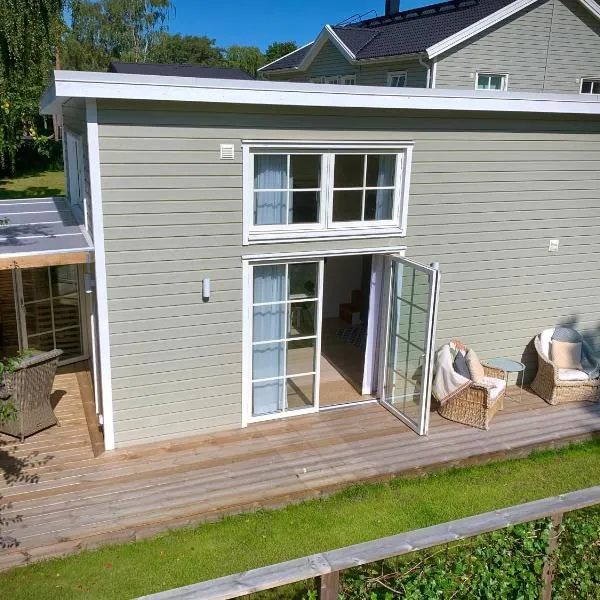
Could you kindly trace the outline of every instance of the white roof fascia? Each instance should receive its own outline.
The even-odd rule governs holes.
[[[354,62],[356,57],[337,35],[333,30],[330,25],[326,25],[314,42],[312,47],[298,66],[298,69],[303,71],[307,69],[328,40],[332,42],[349,62]]]
[[[56,71],[54,83],[43,96],[42,114],[50,114],[59,110],[62,103],[71,98],[86,98],[128,100],[143,100],[258,105],[348,108],[401,109],[461,111],[513,112],[600,115],[600,95],[564,94],[411,88],[391,88],[380,86],[334,86],[323,84],[217,79],[91,72]]]
[[[298,48],[268,63],[257,69],[257,72],[261,72],[264,69],[289,56],[290,56],[299,51],[314,43],[316,41],[314,40]],[[285,68],[280,71],[287,70],[297,70],[297,67],[289,67]]]
[[[516,0],[516,1],[493,13],[487,17],[431,46],[426,49],[427,56],[431,59],[447,51],[482,32],[525,9],[542,0]],[[577,0],[583,5],[600,20],[600,7],[592,0]]]

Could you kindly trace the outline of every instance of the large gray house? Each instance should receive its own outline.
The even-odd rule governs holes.
[[[600,344],[598,255],[600,234],[600,103],[595,95],[371,87],[150,75],[58,71],[43,100],[43,113],[60,115],[64,127],[71,216],[61,203],[53,214],[48,200],[35,202],[28,208],[2,205],[21,219],[1,257],[15,269],[22,294],[32,294],[45,276],[35,283],[32,266],[50,270],[50,298],[72,299],[56,303],[48,344],[62,345],[65,331],[84,331],[84,340],[70,354],[89,357],[106,449],[230,428],[378,400],[419,433],[427,433],[433,349],[456,335],[486,358],[502,356],[524,361],[530,379],[538,367],[531,340],[543,329],[564,323],[577,327],[591,344]],[[43,311],[47,294],[25,300],[24,328],[35,326],[35,306]],[[72,305],[78,289],[83,299],[77,312]]]
[[[385,86],[596,94],[600,93],[600,6],[593,0],[455,0],[400,12],[398,0],[386,0],[384,16],[337,25],[326,25],[314,41],[260,69],[260,75],[268,80]]]

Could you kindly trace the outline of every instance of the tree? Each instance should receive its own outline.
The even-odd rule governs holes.
[[[215,40],[211,39],[206,36],[195,36],[189,35],[183,36],[179,34],[173,35],[163,34],[158,42],[150,50],[147,61],[161,63],[187,63],[213,66],[223,64],[223,51],[215,46]]]
[[[265,64],[272,62],[285,55],[290,53],[297,49],[297,44],[293,41],[288,41],[284,42],[274,42],[269,45],[266,51],[265,56]]]
[[[259,48],[252,46],[244,46],[232,45],[226,49],[225,56],[225,61],[227,66],[240,68],[255,77],[258,68],[260,68],[264,63],[264,57]]]
[[[66,68],[81,68],[93,70],[105,70],[111,60],[120,60],[126,62],[145,62],[153,46],[159,42],[166,29],[168,18],[173,6],[171,0],[71,0],[71,31],[65,38],[63,63]]]
[[[1,0],[0,5],[0,166],[9,168],[14,172],[16,153],[28,138],[41,150],[44,150],[48,137],[39,133],[45,123],[39,118],[39,100],[49,80],[50,73],[55,59],[55,53],[61,26],[61,17],[64,6],[63,0]]]

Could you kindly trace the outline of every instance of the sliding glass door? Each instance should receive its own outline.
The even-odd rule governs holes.
[[[73,362],[85,358],[84,330],[81,315],[81,273],[78,265],[62,265],[57,266],[16,270],[17,295],[18,299],[21,347],[45,351],[57,348],[62,350],[61,363]]]
[[[251,355],[252,369],[252,417],[262,417],[290,412],[310,412],[318,408],[318,384],[320,345],[321,297],[323,261],[307,261],[275,264],[253,265],[252,270],[252,350]]]
[[[421,435],[427,434],[430,405],[435,323],[439,288],[439,272],[436,268],[422,265],[401,257],[391,256],[388,262],[389,292],[383,338],[385,343],[381,377],[382,389],[381,401],[388,409]]]

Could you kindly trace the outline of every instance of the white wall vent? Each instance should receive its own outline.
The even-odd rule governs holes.
[[[234,146],[233,144],[220,144],[220,160],[234,160],[235,155]]]

